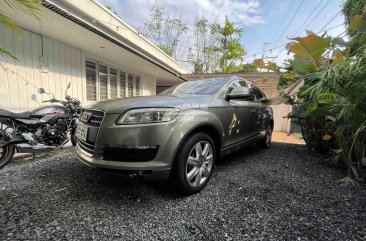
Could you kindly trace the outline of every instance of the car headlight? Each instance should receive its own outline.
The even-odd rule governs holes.
[[[143,109],[133,109],[128,111],[124,114],[117,120],[116,124],[122,125],[137,124],[142,124],[155,123],[168,122],[174,120],[181,110],[177,108],[145,108]]]

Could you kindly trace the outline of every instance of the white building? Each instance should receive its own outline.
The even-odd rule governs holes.
[[[36,89],[42,87],[47,91],[55,94],[56,98],[63,99],[67,83],[71,81],[70,95],[79,99],[84,104],[94,101],[123,97],[146,95],[152,95],[156,93],[156,86],[169,86],[183,82],[185,78],[181,75],[189,73],[183,67],[125,23],[117,16],[96,0],[46,0],[39,21],[24,14],[2,6],[2,11],[19,25],[23,30],[23,35],[15,36],[7,27],[0,23],[0,48],[5,48],[17,57],[18,61],[0,56],[0,108],[16,111],[25,111],[40,105],[42,100],[50,99],[45,95],[38,95]]]

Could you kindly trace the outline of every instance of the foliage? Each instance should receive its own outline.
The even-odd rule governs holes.
[[[210,31],[208,20],[204,17],[196,18],[195,25],[194,34],[195,36],[194,51],[189,53],[188,58],[188,62],[192,65],[194,70],[193,72],[197,74],[207,73],[211,72],[212,73],[218,72],[219,63],[219,59],[218,54],[215,50],[215,46],[217,45],[217,41],[215,40],[214,36]]]
[[[245,52],[240,42],[243,30],[239,27],[235,27],[233,23],[226,17],[225,22],[223,26],[218,23],[211,24],[205,17],[196,17],[193,28],[189,29],[185,23],[179,18],[175,17],[171,17],[165,12],[163,8],[158,7],[157,1],[150,11],[150,16],[140,29],[141,33],[148,38],[161,49],[176,60],[186,62],[192,65],[194,73],[198,74],[207,73],[231,73],[243,68],[238,64],[243,57]],[[190,39],[181,44],[183,35],[191,30]],[[194,41],[194,48],[186,45]],[[180,60],[185,56],[187,56],[187,60]]]
[[[366,13],[354,16],[349,22],[349,29],[356,36],[347,41],[323,35],[319,36],[309,31],[306,36],[295,38],[287,46],[287,51],[294,53],[294,58],[287,62],[281,77],[283,87],[300,79],[304,79],[305,83],[297,95],[292,98],[300,110],[298,114],[292,115],[302,127],[304,139],[309,147],[319,150],[325,150],[334,145],[339,146],[343,151],[343,155],[349,170],[349,177],[358,177],[362,176],[366,179],[366,167],[364,162],[366,150],[366,57],[365,39]],[[331,136],[336,138],[323,138]]]
[[[7,6],[18,12],[25,13],[39,20],[39,14],[41,13],[42,9],[41,1],[39,0],[4,0],[0,1],[0,6]],[[6,26],[11,29],[14,34],[19,35],[21,32],[20,28],[7,16],[0,10],[0,22],[1,22]],[[5,49],[0,47],[0,55],[11,58],[15,60],[18,60],[14,55]]]
[[[227,73],[232,67],[236,65],[237,61],[241,60],[245,53],[244,49],[241,45],[240,40],[243,32],[243,28],[235,27],[233,23],[229,21],[228,17],[226,16],[224,27],[217,23],[211,25],[211,34],[215,34],[218,44],[215,49],[216,52],[220,53],[219,64],[222,73]]]
[[[180,41],[183,33],[185,33],[188,29],[187,25],[182,22],[180,18],[175,17],[171,17],[165,13],[163,8],[158,7],[157,2],[150,11],[150,19],[145,22],[143,27],[140,29],[142,34],[146,37],[150,39],[166,53],[170,56],[174,56],[176,58],[178,44]]]
[[[363,8],[366,4],[366,0],[346,0],[343,6],[342,11],[342,12],[345,17],[347,23],[348,23],[357,15],[361,15],[363,10]],[[349,34],[352,36],[355,34],[351,31],[349,31]]]
[[[247,63],[249,64],[233,65],[232,65],[228,67],[226,72],[229,73],[241,73],[254,72],[258,72],[258,71],[257,67],[253,64]]]

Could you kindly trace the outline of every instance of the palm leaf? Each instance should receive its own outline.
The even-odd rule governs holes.
[[[2,0],[3,2],[11,8],[19,12],[22,12],[35,18],[38,20],[40,20],[39,15],[42,11],[42,6],[41,1],[37,0]]]
[[[4,56],[5,57],[9,57],[13,59],[14,60],[18,61],[18,59],[11,53],[5,49],[4,48],[0,48],[0,55]]]
[[[0,12],[0,22],[3,22],[6,26],[10,28],[13,33],[17,34],[17,35],[21,33],[21,31],[19,27],[9,18]]]
[[[12,9],[18,12],[24,13],[35,18],[39,21],[40,21],[39,14],[41,13],[42,9],[42,4],[40,0],[2,0],[1,2],[0,0],[0,5],[6,5]],[[11,31],[17,35],[21,33],[20,29],[10,18],[5,15],[0,11],[0,22],[4,23],[6,25],[5,26],[9,27]],[[0,48],[0,55],[11,58],[18,61],[18,60],[15,56],[5,49],[4,48]]]

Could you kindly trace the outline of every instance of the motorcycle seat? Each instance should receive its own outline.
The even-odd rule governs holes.
[[[9,111],[2,109],[0,109],[0,117],[5,117],[17,119],[26,119],[30,118],[31,114],[31,112],[27,111],[25,112],[21,112],[17,113]]]

